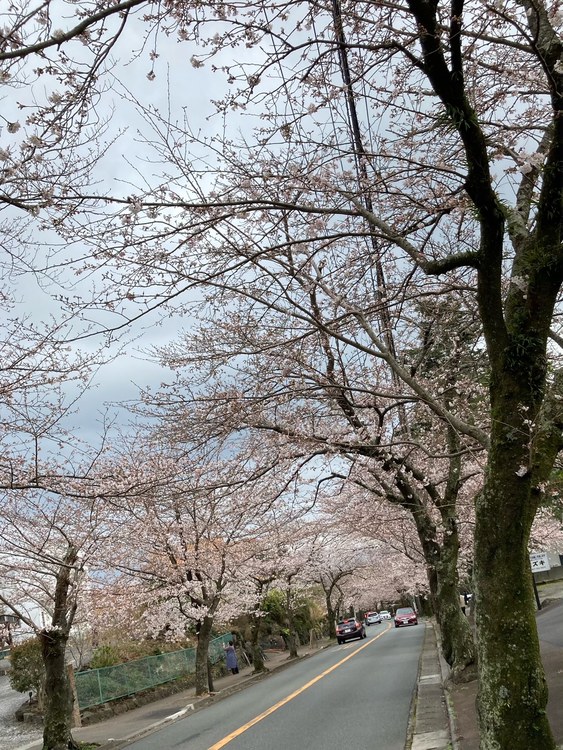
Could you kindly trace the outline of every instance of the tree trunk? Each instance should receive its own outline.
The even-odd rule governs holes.
[[[204,695],[210,691],[209,685],[210,675],[208,653],[212,627],[213,619],[206,616],[202,619],[200,629],[198,635],[198,639],[196,651],[196,663],[195,686],[197,696]]]
[[[211,661],[208,654],[207,663],[207,669],[208,689],[209,693],[213,693],[214,691],[213,673]]]
[[[466,680],[475,677],[476,647],[471,626],[468,619],[461,610],[459,602],[459,594],[456,588],[447,582],[440,593],[436,615],[441,637],[441,648],[443,657],[451,668],[452,678],[456,681]]]
[[[297,641],[296,635],[291,625],[288,626],[287,633],[287,645],[289,652],[289,658],[298,658]]]
[[[459,581],[457,567],[459,552],[459,539],[455,521],[452,517],[449,530],[445,533],[441,547],[440,556],[437,568],[436,614],[441,636],[441,645],[443,656],[451,668],[453,680],[464,679],[475,674],[473,666],[476,660],[476,647],[471,627],[468,619],[461,609],[459,595]]]
[[[251,637],[252,659],[254,672],[267,672],[268,670],[265,665],[262,650],[260,647],[259,639],[261,627],[261,618],[256,615],[252,616],[250,625],[251,629]]]
[[[411,509],[425,558],[430,597],[441,634],[441,648],[444,658],[451,668],[454,678],[460,678],[467,668],[474,664],[476,649],[470,624],[461,611],[459,600],[459,583],[457,569],[459,550],[459,538],[454,516],[443,518],[443,537],[442,544],[438,543],[436,527],[421,506],[415,511]]]
[[[437,545],[431,558],[426,558],[430,598],[440,633],[440,645],[442,654],[446,662],[451,668],[453,679],[461,679],[469,674],[467,670],[476,662],[476,648],[470,622],[460,609],[457,567],[458,551]]]
[[[546,714],[547,690],[534,614],[534,598],[528,550],[528,539],[536,508],[529,471],[530,455],[529,423],[535,418],[531,394],[522,394],[522,383],[529,381],[520,374],[520,381],[504,382],[492,387],[493,400],[491,445],[484,488],[477,500],[474,573],[479,680],[478,706],[481,750],[554,750],[555,745]]]
[[[336,612],[332,606],[330,592],[325,592],[325,597],[327,613],[328,623],[328,633],[330,639],[336,639]]]
[[[45,706],[44,717],[43,750],[78,750],[78,745],[74,742],[71,731],[72,698],[65,665],[65,656],[67,637],[60,629],[44,629],[39,635],[46,675],[45,680]]]
[[[291,605],[291,590],[288,588],[286,596],[286,612],[288,628],[287,629],[287,644],[289,651],[289,658],[298,658],[297,641],[294,622],[292,606]]]

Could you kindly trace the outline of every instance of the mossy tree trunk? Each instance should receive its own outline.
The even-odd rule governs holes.
[[[210,673],[209,650],[213,621],[212,617],[205,616],[201,619],[196,650],[196,658],[195,687],[197,696],[204,695],[210,691]]]
[[[539,651],[528,551],[529,534],[543,486],[561,444],[561,425],[545,414],[547,341],[563,279],[563,76],[561,69],[563,42],[551,24],[544,7],[523,1],[530,40],[530,68],[542,73],[551,108],[542,141],[536,152],[541,163],[522,178],[513,208],[508,208],[498,197],[491,167],[490,141],[465,86],[461,34],[452,35],[445,46],[438,4],[419,0],[408,0],[408,6],[417,24],[421,69],[443,106],[443,112],[464,153],[465,172],[464,189],[472,205],[479,237],[474,249],[420,264],[428,273],[437,275],[463,268],[473,269],[477,277],[477,297],[490,370],[490,436],[484,486],[477,499],[474,558],[475,609],[479,682],[478,705],[481,750],[554,750],[555,744],[546,714],[547,688]],[[463,10],[461,3],[456,21],[461,29]],[[505,284],[507,267],[510,271],[509,284]]]
[[[438,509],[441,515],[440,533],[426,507],[425,500],[403,473],[397,473],[397,486],[402,496],[390,496],[393,501],[407,509],[413,518],[425,560],[430,597],[441,635],[441,647],[444,658],[450,666],[455,677],[459,677],[476,662],[476,649],[470,624],[461,611],[459,600],[459,580],[457,568],[459,553],[459,537],[455,515],[458,486],[458,462],[451,458],[449,476],[446,489],[441,496],[430,484],[425,491],[432,493],[432,506]]]
[[[61,630],[52,629],[45,629],[39,634],[46,674],[45,681],[44,726],[43,739],[43,750],[64,750],[79,748],[72,738],[71,729],[72,697],[66,671],[65,656],[67,637]]]
[[[492,383],[494,418],[485,486],[477,501],[475,548],[475,612],[480,674],[478,704],[482,750],[552,750],[555,746],[546,713],[548,694],[535,620],[535,602],[528,550],[529,535],[541,492],[538,485],[552,463],[552,455],[547,432],[532,434],[532,425],[543,422],[537,407],[537,400],[529,386],[537,366],[531,367],[525,378],[522,372],[515,378],[509,374],[507,370]]]
[[[469,668],[474,667],[476,660],[476,646],[470,624],[468,619],[461,610],[459,596],[459,581],[457,569],[459,550],[459,538],[455,519],[451,518],[451,528],[445,532],[440,549],[440,557],[436,564],[437,572],[437,589],[435,602],[437,619],[440,631],[442,652],[446,662],[450,665],[454,679],[465,677]]]
[[[449,533],[444,531],[442,543],[438,544],[436,528],[426,516],[422,538],[431,600],[441,636],[440,640],[443,657],[451,668],[454,677],[459,677],[476,662],[476,649],[470,624],[461,611],[459,600],[459,582],[457,568],[459,548],[459,540],[455,523],[453,519]]]
[[[447,430],[450,455],[448,475],[445,488],[440,496],[436,498],[436,505],[440,514],[442,535],[439,558],[436,563],[437,581],[436,605],[444,658],[451,667],[453,679],[465,678],[469,674],[474,675],[476,658],[476,646],[471,626],[460,605],[460,591],[458,567],[460,544],[456,507],[460,488],[461,460],[461,448],[456,431],[449,424]]]
[[[44,628],[39,634],[45,673],[43,750],[79,750],[71,734],[72,714],[72,696],[65,663],[66,647],[76,608],[75,600],[68,601],[72,576],[76,569],[78,554],[74,546],[70,544],[57,575],[52,622],[52,626]]]
[[[286,598],[287,643],[290,658],[297,658],[298,654],[297,645],[298,641],[295,626],[293,610],[291,580],[289,577],[287,581]]]
[[[250,623],[251,639],[252,659],[254,672],[267,672],[268,670],[264,662],[264,657],[259,643],[261,628],[262,618],[255,614],[252,615]]]
[[[517,497],[502,487],[499,472],[495,478],[491,477],[479,500],[475,550],[476,612],[477,639],[479,655],[479,686],[478,705],[482,750],[497,748],[516,750],[550,750],[555,747],[546,716],[547,691],[534,616],[534,606],[530,567],[525,539],[527,535],[525,514]],[[508,535],[504,530],[507,525],[513,528]],[[513,544],[516,536],[523,540],[518,544]]]
[[[262,576],[254,576],[253,579],[256,586],[257,598],[255,607],[255,611],[250,618],[251,647],[253,668],[255,672],[265,672],[269,671],[264,662],[264,655],[260,645],[260,636],[262,629],[263,617],[256,613],[262,610],[266,594],[270,585],[275,578],[272,574]]]

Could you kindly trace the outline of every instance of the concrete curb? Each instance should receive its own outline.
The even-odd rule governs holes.
[[[433,622],[426,620],[423,646],[420,658],[416,688],[414,692],[405,750],[452,750],[453,745],[452,734],[452,727],[450,719],[447,698],[445,694],[444,680],[440,658],[436,629]]]
[[[407,728],[405,750],[411,750],[416,726],[416,710],[418,695],[418,687],[421,677],[423,660],[422,658],[423,654],[423,650],[422,650],[419,658],[416,685],[411,698]],[[426,638],[426,632],[424,637]]]
[[[447,686],[451,671],[449,666],[443,656],[441,645],[440,633],[436,623],[432,619],[431,624],[434,629],[437,645],[437,649],[441,675],[444,688],[444,696],[450,730],[452,750],[462,750],[458,738],[457,721],[454,706]]]

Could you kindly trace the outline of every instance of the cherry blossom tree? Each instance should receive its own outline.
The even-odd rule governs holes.
[[[252,664],[255,673],[268,672],[260,642],[264,612],[263,605],[265,599],[277,577],[279,566],[273,554],[266,555],[262,552],[257,552],[248,562],[244,576],[252,584],[254,593],[254,605],[248,613],[250,624],[250,647]]]
[[[311,293],[312,300],[293,300],[283,316],[269,310],[266,296],[259,326],[252,310],[258,293],[255,288],[253,300],[226,321],[213,318],[213,337],[204,325],[199,338],[189,337],[163,351],[163,360],[178,371],[178,383],[151,398],[169,412],[168,424],[180,413],[179,429],[190,435],[232,430],[279,436],[298,450],[325,457],[325,480],[351,481],[358,487],[369,488],[375,502],[366,504],[366,516],[371,507],[376,519],[381,499],[392,503],[411,515],[426,561],[431,595],[442,632],[443,653],[457,675],[474,662],[473,635],[459,607],[457,498],[461,492],[476,493],[483,468],[475,458],[481,448],[472,441],[462,441],[454,429],[446,429],[420,399],[396,391],[385,370],[363,340],[361,330],[352,338],[353,325],[347,322],[346,340],[328,330],[327,314]],[[419,381],[439,387],[453,412],[476,413],[483,398],[482,388],[476,377],[482,357],[460,356],[458,349],[446,354],[427,332],[432,325],[444,328],[444,322],[422,317],[420,343],[413,339],[406,353],[412,362],[411,370],[419,370]],[[190,382],[196,366],[208,385],[190,397]],[[339,500],[354,494],[352,489],[343,492]],[[464,319],[459,311],[456,320],[459,328]],[[236,385],[229,382],[236,367]],[[189,379],[184,379],[181,367],[187,369]],[[338,514],[338,498],[333,505]]]
[[[120,503],[119,557],[113,556],[113,565],[133,580],[137,610],[144,613],[138,624],[140,631],[182,638],[190,626],[197,632],[196,671],[196,693],[201,694],[213,689],[208,661],[209,644],[215,622],[226,624],[245,611],[253,611],[256,606],[256,588],[246,570],[264,545],[258,542],[274,525],[276,512],[289,513],[285,508],[291,506],[293,468],[283,466],[271,455],[263,462],[260,453],[244,452],[233,445],[200,450],[154,442],[121,458],[120,471],[127,475],[136,476],[140,465],[144,475],[151,478],[143,490]]]
[[[289,658],[298,658],[299,638],[296,623],[296,612],[302,601],[303,594],[311,585],[314,579],[312,575],[312,569],[316,554],[316,535],[312,536],[306,525],[298,529],[294,527],[296,532],[289,543],[284,546],[282,567],[278,574],[277,588],[283,596],[284,606],[284,637],[289,653]]]
[[[422,556],[415,562],[406,555],[389,548],[380,536],[371,536],[368,532],[368,527],[358,523],[358,528],[352,529],[353,523],[347,524],[348,517],[359,519],[352,502],[346,505],[346,518],[339,523],[334,521],[334,516],[330,512],[323,522],[331,529],[321,533],[317,541],[318,549],[313,563],[312,578],[320,584],[325,595],[330,637],[336,638],[335,624],[345,613],[346,609],[366,611],[377,608],[377,603],[384,600],[393,601],[399,598],[400,592],[415,595],[421,594],[428,588]],[[367,521],[373,525],[373,514],[366,514]]]
[[[384,540],[393,548],[419,564],[423,563],[427,574],[429,595],[441,631],[443,656],[452,667],[453,678],[460,677],[462,672],[474,663],[475,654],[472,636],[468,624],[459,607],[459,572],[473,539],[471,526],[466,523],[464,506],[472,501],[471,491],[480,487],[481,472],[478,466],[464,476],[460,475],[460,486],[452,489],[452,462],[447,462],[440,467],[435,460],[432,471],[427,465],[425,474],[420,472],[421,463],[415,461],[415,452],[411,450],[410,455],[402,461],[400,470],[389,471],[385,465],[365,468],[357,461],[347,479],[362,488],[352,500],[346,522],[358,531],[372,529],[373,538]],[[476,473],[477,482],[469,481],[471,473]],[[464,543],[466,553],[459,557]]]
[[[366,557],[359,539],[346,538],[341,533],[324,533],[313,563],[312,578],[320,584],[324,593],[330,638],[336,638],[336,622],[339,617],[344,598],[343,587],[351,576],[357,577],[362,575],[362,569],[366,564]]]
[[[530,540],[530,551],[559,551],[563,550],[563,524],[560,518],[553,514],[551,509],[540,508],[534,520],[531,531]]]
[[[221,162],[214,185],[207,189],[211,176],[197,182],[183,153],[198,136],[169,129],[161,153],[176,174],[149,191],[139,190],[129,226],[138,226],[137,241],[159,245],[159,258],[175,261],[158,269],[146,304],[157,305],[162,297],[202,282],[216,287],[218,267],[226,300],[242,288],[254,296],[253,284],[279,291],[272,305],[282,305],[290,290],[277,281],[279,266],[306,291],[322,292],[334,307],[328,324],[343,340],[349,320],[359,323],[376,356],[453,431],[489,449],[484,486],[477,498],[474,567],[480,680],[479,709],[482,748],[548,749],[554,746],[545,712],[546,692],[533,613],[533,595],[527,559],[527,540],[548,466],[559,447],[560,418],[546,409],[548,340],[561,284],[561,18],[557,8],[534,2],[445,6],[412,0],[405,6],[372,7],[360,18],[352,4],[323,9],[299,3],[281,20],[252,5],[245,6],[245,25],[235,22],[194,60],[199,65],[230,41],[269,51],[263,62],[224,66],[241,89],[224,107],[255,103],[263,119],[255,140],[209,144],[212,156]],[[390,348],[383,329],[371,326],[371,312],[358,303],[358,284],[371,282],[382,296],[391,294],[406,326],[400,277],[416,282],[419,295],[430,292],[446,294],[462,286],[476,296],[489,368],[489,425],[456,415],[442,395],[418,380]],[[352,139],[346,107],[355,96],[362,96],[371,120],[359,122],[364,150]],[[127,265],[131,297],[140,289],[147,268],[135,250]],[[379,261],[398,283],[384,289],[375,277]],[[162,249],[164,225],[174,216],[177,238]],[[215,11],[211,7],[195,26],[199,36]],[[107,257],[117,257],[124,244],[107,245]],[[287,250],[282,262],[271,260],[282,243]],[[261,275],[249,276],[248,265],[258,266]],[[206,265],[192,260],[195,249]],[[502,645],[512,644],[510,659]]]
[[[135,191],[112,196],[102,189],[84,195],[81,211],[113,207],[114,215],[94,228],[81,214],[64,215],[63,235],[96,246],[94,264],[113,264],[105,293],[96,294],[102,308],[115,310],[115,328],[152,310],[168,310],[181,295],[203,285],[221,317],[236,315],[236,295],[257,300],[255,323],[261,322],[263,303],[284,315],[290,298],[298,321],[303,300],[323,297],[321,326],[342,343],[352,334],[388,372],[385,381],[396,399],[400,383],[407,403],[415,397],[464,444],[488,450],[484,484],[476,499],[474,567],[479,678],[479,714],[482,750],[552,750],[554,745],[545,711],[547,697],[533,612],[533,594],[527,554],[530,529],[561,440],[561,416],[558,407],[557,347],[547,346],[549,336],[558,341],[561,280],[562,133],[561,102],[563,73],[560,5],[533,0],[442,4],[411,0],[406,5],[362,6],[352,3],[224,6],[163,4],[161,20],[190,48],[195,71],[211,66],[224,73],[232,89],[217,107],[235,120],[244,112],[246,129],[242,135],[202,136],[188,124],[143,106],[142,95],[131,94],[152,128],[144,142],[156,144],[152,176],[145,172]],[[413,299],[431,295],[454,299],[461,292],[475,300],[489,371],[484,420],[418,373],[407,355],[414,317]],[[303,317],[310,323],[310,303]]]
[[[240,578],[246,581],[251,588],[254,603],[247,611],[250,622],[250,643],[254,672],[268,672],[260,642],[265,612],[264,606],[268,596],[282,584],[292,541],[302,535],[302,526],[297,524],[295,514],[291,509],[282,508],[268,519],[268,533],[254,538],[246,543],[247,548],[252,550],[239,573]]]
[[[0,599],[4,609],[12,613],[36,635],[40,642],[45,670],[43,746],[45,750],[60,750],[79,747],[72,738],[71,727],[72,697],[68,681],[66,651],[72,627],[86,616],[86,590],[89,585],[90,566],[94,572],[101,546],[105,543],[108,526],[102,523],[94,499],[77,496],[85,491],[75,483],[74,496],[50,493],[38,490],[17,493],[4,491],[0,513],[0,567],[3,582]]]
[[[9,212],[6,227],[11,229],[9,236],[17,242],[24,236],[22,230],[30,227],[25,217],[34,216],[57,203],[63,214],[75,205],[78,185],[83,184],[96,160],[97,150],[93,139],[104,131],[96,105],[104,85],[100,80],[111,65],[111,53],[124,31],[129,15],[137,7],[150,4],[143,0],[124,0],[120,2],[85,2],[78,7],[71,3],[46,3],[41,1],[12,6],[1,14],[2,30],[0,38],[0,84],[5,90],[0,149],[2,183],[0,207],[18,209]]]

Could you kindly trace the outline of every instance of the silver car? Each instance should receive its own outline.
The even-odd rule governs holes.
[[[365,613],[365,621],[367,626],[374,624],[380,624],[382,620],[379,613],[374,611]]]

